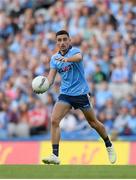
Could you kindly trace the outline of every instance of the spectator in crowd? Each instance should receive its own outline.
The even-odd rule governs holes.
[[[129,78],[129,74],[128,70],[125,66],[124,61],[120,60],[122,61],[118,60],[115,65],[115,69],[112,71],[111,78],[111,82],[116,83],[124,83],[128,82]]]
[[[106,103],[106,101],[110,98],[112,98],[112,93],[109,89],[108,84],[106,81],[102,81],[100,85],[99,84],[99,88],[97,88],[96,97],[96,101],[97,105],[99,108],[103,107]]]
[[[95,73],[93,74],[92,79],[94,83],[101,83],[102,81],[106,81],[107,79],[106,75],[101,69],[100,65],[98,64],[97,64],[95,69]]]
[[[117,112],[117,105],[115,103],[113,98],[112,97],[108,99],[107,100],[104,107],[103,108],[106,114],[111,114],[114,120],[115,116],[116,118]]]
[[[0,138],[3,139],[7,138],[8,136],[8,131],[7,127],[8,123],[7,110],[8,106],[7,102],[3,101],[2,102],[0,106]],[[1,93],[0,95],[1,97]]]
[[[132,78],[132,82],[135,83],[136,83],[136,62],[134,63],[133,64],[132,71],[131,72]]]
[[[112,139],[115,140],[118,136],[119,134],[123,134],[121,135],[125,134],[126,126],[127,128],[128,119],[130,118],[129,109],[126,103],[122,103],[120,109],[119,114],[115,119],[113,125],[112,135]]]
[[[30,135],[34,135],[41,134],[47,131],[48,125],[48,113],[47,109],[43,103],[39,100],[37,100],[34,108],[28,112],[28,122],[30,129]]]
[[[17,108],[15,107],[11,110],[10,111],[8,115],[9,119],[8,127],[9,137],[29,137],[30,133],[28,121],[28,113],[27,104],[23,103]]]
[[[134,105],[132,108],[131,106],[130,113],[130,117],[128,119],[127,125],[126,130],[127,128],[127,134],[130,135],[136,135],[136,108]]]

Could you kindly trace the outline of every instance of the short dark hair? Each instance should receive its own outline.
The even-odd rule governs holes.
[[[69,33],[68,32],[64,30],[61,30],[56,33],[56,37],[60,35],[66,34],[69,38]]]

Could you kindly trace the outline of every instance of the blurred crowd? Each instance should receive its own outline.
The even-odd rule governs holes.
[[[83,55],[83,60],[85,69],[85,73],[92,95],[94,109],[99,120],[103,122],[108,132],[113,139],[117,139],[119,135],[136,135],[136,7],[131,1],[125,0],[35,0],[0,0],[0,138],[25,137],[29,137],[40,134],[45,134],[50,129],[50,120],[52,109],[59,93],[60,82],[61,82],[59,75],[57,75],[55,82],[48,92],[41,95],[34,94],[31,87],[31,82],[34,77],[42,74],[47,75],[49,71],[50,58],[57,50],[55,44],[55,33],[61,29],[65,29],[69,32],[72,41],[72,45],[80,48]],[[60,125],[63,130],[68,132],[84,130],[89,131],[89,126],[80,110],[74,111],[72,110],[62,121]]]

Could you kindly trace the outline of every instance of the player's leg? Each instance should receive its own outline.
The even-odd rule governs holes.
[[[99,121],[98,121],[96,117],[93,109],[91,108],[89,109],[82,109],[82,111],[86,119],[92,128],[94,128],[104,140],[105,139],[107,138],[107,133],[103,124]]]
[[[59,126],[60,122],[63,118],[69,111],[71,109],[71,105],[67,103],[58,101],[55,105],[53,109],[51,120],[51,134],[52,150],[52,155],[44,159],[43,160],[44,163],[49,164],[59,164],[60,162],[58,158],[59,150],[60,133],[60,128]]]
[[[115,163],[116,161],[116,154],[113,147],[111,142],[108,136],[105,128],[103,124],[99,121],[98,121],[94,112],[93,108],[90,107],[89,109],[82,109],[82,111],[84,115],[91,127],[95,129],[97,131],[104,141],[106,146],[109,157],[109,159],[111,163]]]
[[[64,102],[57,102],[54,107],[52,114],[51,121],[51,138],[52,144],[59,144],[60,138],[60,128],[59,126],[60,122],[63,118],[69,111],[71,108],[72,107],[68,104]]]

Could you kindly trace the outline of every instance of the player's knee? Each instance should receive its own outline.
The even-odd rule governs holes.
[[[56,118],[52,118],[51,121],[51,125],[55,127],[58,127],[59,125],[59,120]]]

